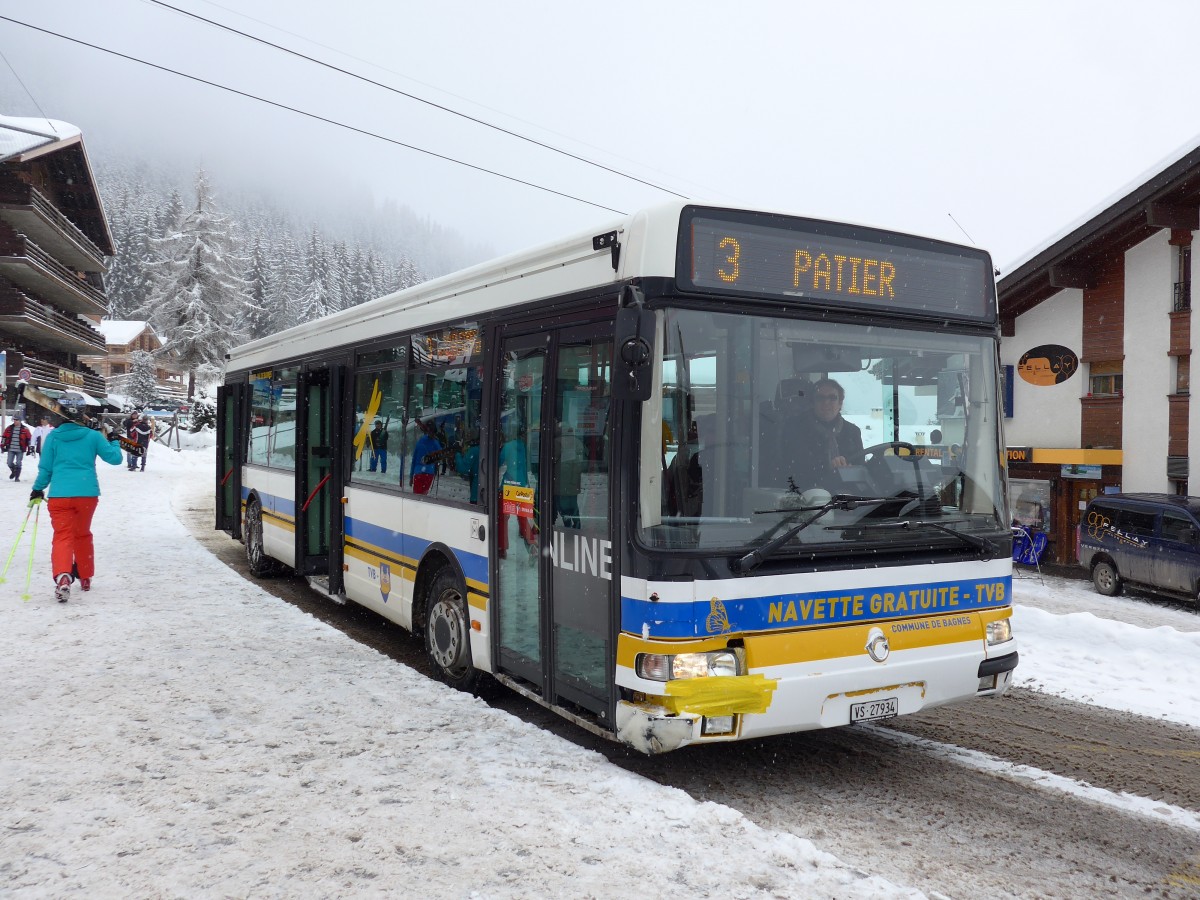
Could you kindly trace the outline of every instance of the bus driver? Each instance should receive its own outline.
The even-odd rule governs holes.
[[[845,389],[836,381],[826,376],[814,384],[815,394],[811,412],[806,414],[789,427],[784,437],[785,445],[792,447],[791,466],[785,466],[784,474],[792,477],[796,487],[802,490],[812,487],[820,487],[833,491],[837,488],[835,470],[860,462],[864,447],[859,427],[841,417]]]

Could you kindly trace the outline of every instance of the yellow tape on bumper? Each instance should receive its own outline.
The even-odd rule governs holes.
[[[666,695],[661,704],[675,713],[689,713],[711,717],[747,713],[766,713],[779,680],[759,674],[741,676],[726,676],[671,680],[665,684]]]

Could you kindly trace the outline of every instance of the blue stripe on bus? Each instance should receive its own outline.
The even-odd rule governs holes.
[[[678,603],[644,601],[622,596],[622,631],[656,638],[692,638],[732,632],[770,632],[809,626],[820,626],[1002,608],[1011,605],[1011,576],[999,578],[862,588],[722,600],[715,596],[709,600]]]
[[[270,511],[295,518],[296,505],[294,500],[265,492],[261,489],[254,488],[264,509]],[[251,488],[242,485],[242,501],[248,500]]]
[[[344,521],[346,538],[353,538],[414,562],[419,561],[433,541],[427,539],[386,528],[347,516]],[[466,578],[486,585],[488,581],[488,565],[486,556],[472,553],[451,546]]]
[[[345,535],[376,547],[396,556],[412,560],[415,566],[433,541],[385,528],[347,516],[344,521]],[[487,585],[489,581],[487,557],[456,548],[451,547],[466,579]],[[267,493],[260,489],[256,490],[265,510],[295,517],[295,501]],[[243,500],[248,498],[251,489],[243,485],[242,492]]]

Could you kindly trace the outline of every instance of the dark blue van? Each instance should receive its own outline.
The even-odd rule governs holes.
[[[1160,494],[1138,494],[1101,495],[1090,502],[1080,524],[1079,563],[1089,570],[1096,589],[1106,596],[1117,596],[1126,582],[1156,591],[1184,596],[1194,601],[1200,597],[1200,498]]]

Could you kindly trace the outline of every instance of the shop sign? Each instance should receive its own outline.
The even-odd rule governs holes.
[[[1017,367],[1020,377],[1028,383],[1037,386],[1050,386],[1062,383],[1071,377],[1079,367],[1079,359],[1073,351],[1061,345],[1048,344],[1038,346],[1027,351],[1021,358]]]
[[[1007,459],[1009,463],[1032,463],[1032,447],[1026,446],[1013,447],[1011,446],[1007,448]]]
[[[1102,465],[1065,464],[1061,466],[1060,473],[1061,477],[1071,479],[1083,479],[1100,480],[1102,473]]]

